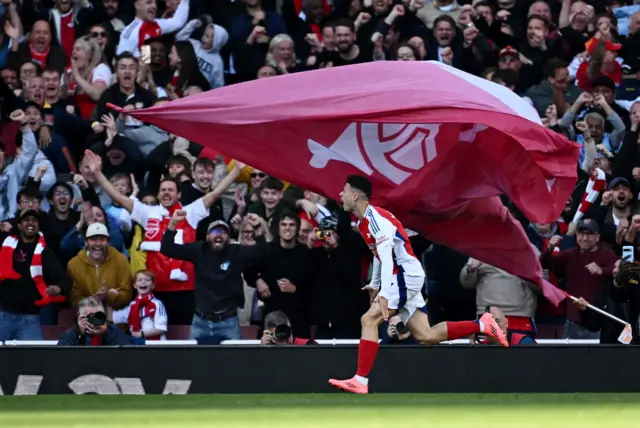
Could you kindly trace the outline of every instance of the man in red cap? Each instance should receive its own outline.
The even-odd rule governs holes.
[[[602,75],[609,77],[613,80],[617,87],[622,81],[622,70],[621,66],[616,60],[617,52],[621,49],[621,45],[610,41],[596,40],[591,39],[586,45],[590,58],[588,62],[586,61],[581,64],[576,74],[577,85],[582,89],[591,93],[592,87],[592,82]]]

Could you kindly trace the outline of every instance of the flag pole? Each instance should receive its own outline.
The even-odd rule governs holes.
[[[618,341],[624,344],[630,344],[633,338],[631,325],[625,321],[587,302],[587,308],[604,316],[620,324],[624,325],[624,327],[619,337],[618,336]],[[574,302],[578,302],[580,300],[575,297],[564,291],[562,292],[569,298]]]
[[[625,321],[599,308],[588,303],[587,302],[587,307],[592,310],[621,324],[626,326],[628,323]],[[575,302],[579,301],[579,299],[571,295],[567,295],[571,300]]]

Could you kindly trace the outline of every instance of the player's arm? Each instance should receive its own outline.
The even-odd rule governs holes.
[[[393,275],[393,246],[391,237],[387,237],[376,244],[377,253],[380,260],[380,290],[379,295],[388,299],[390,295]]]
[[[381,278],[381,265],[380,261],[377,256],[376,258],[374,255],[373,259],[372,274],[371,280],[369,285],[372,289],[376,290],[380,290]]]
[[[176,10],[173,17],[165,19],[157,19],[156,21],[163,35],[173,33],[179,30],[184,27],[187,21],[189,14],[189,0],[181,0],[181,1]]]

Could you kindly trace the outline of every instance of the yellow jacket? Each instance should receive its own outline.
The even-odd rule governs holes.
[[[146,252],[140,249],[140,245],[144,238],[144,229],[138,224],[134,224],[134,233],[131,246],[129,250],[130,260],[130,265],[132,276],[139,271],[146,269]]]
[[[86,249],[82,249],[68,264],[67,269],[69,277],[73,283],[70,298],[72,306],[76,307],[81,299],[94,295],[104,284],[109,290],[114,289],[118,293],[108,292],[106,304],[116,309],[120,309],[129,304],[132,298],[132,277],[127,257],[109,245],[106,260],[99,266],[95,266],[86,253]]]
[[[251,176],[252,170],[253,172],[253,167],[247,166],[241,170],[240,174],[236,180],[236,182],[241,183],[245,183],[249,186],[249,190],[252,191]],[[235,168],[235,160],[231,160],[227,167],[227,171],[230,172]],[[283,181],[284,186],[285,190],[289,185],[288,182]]]

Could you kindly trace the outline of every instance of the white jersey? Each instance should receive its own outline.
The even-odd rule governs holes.
[[[168,329],[168,318],[166,310],[162,302],[156,298],[154,296],[145,307],[140,309],[140,318],[142,331],[150,331],[154,329],[162,330],[166,332]],[[113,312],[113,324],[128,324],[128,320],[131,308],[135,302],[135,299],[125,308]],[[167,335],[163,334],[156,339],[165,341]]]
[[[136,17],[133,21],[123,29],[120,35],[120,40],[116,50],[116,56],[126,51],[130,51],[135,57],[140,57],[140,47],[144,44],[145,40],[176,32],[182,28],[187,21],[189,13],[189,0],[182,0],[174,13],[173,17],[165,19],[161,18],[155,20],[151,22],[144,21]]]
[[[413,252],[407,232],[395,216],[389,212],[381,208],[369,205],[362,220],[358,224],[358,228],[366,243],[374,254],[373,271],[371,286],[376,289],[381,288],[381,292],[388,296],[392,283],[403,282],[404,276],[419,278],[424,278],[425,274],[421,264]],[[414,284],[420,281],[410,281]],[[393,277],[403,277],[398,279]]]

